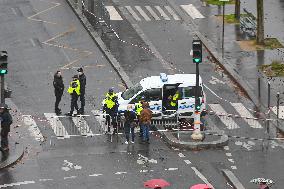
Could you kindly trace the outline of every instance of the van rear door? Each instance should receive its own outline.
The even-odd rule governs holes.
[[[171,109],[170,106],[169,96],[173,96],[179,88],[180,83],[176,83],[178,84],[165,84],[163,87],[162,98],[163,96],[162,105],[163,108],[162,109],[163,112],[167,110]]]
[[[188,87],[183,87],[182,90],[182,99],[178,101],[178,110],[180,113],[184,113],[188,112],[189,113],[194,112],[195,108],[195,86],[190,86]],[[202,94],[202,87],[199,87],[198,90],[198,97],[200,98]]]

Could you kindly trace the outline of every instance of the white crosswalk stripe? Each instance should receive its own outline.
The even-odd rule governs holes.
[[[34,120],[31,115],[23,115],[23,118],[24,124],[28,126],[28,129],[32,137],[34,137],[36,141],[43,142],[44,140],[44,138],[42,134],[35,121]]]
[[[122,18],[114,6],[105,6],[105,7],[109,13],[110,17],[110,20],[124,20]]]
[[[239,114],[240,116],[245,117],[253,118],[254,116],[246,109],[242,103],[231,103],[231,104],[236,110]],[[244,119],[245,121],[250,127],[255,128],[262,128],[262,127],[258,121],[251,119]]]
[[[132,8],[131,6],[125,6],[125,7],[128,11],[133,17],[135,20],[140,21],[142,20],[140,18]]]
[[[170,19],[166,13],[164,12],[160,6],[155,6],[156,9],[162,17],[166,20],[170,20]]]
[[[72,119],[74,123],[81,135],[85,136],[90,135],[92,135],[93,134],[87,123],[84,118],[85,117],[72,117]]]
[[[181,6],[188,15],[192,17],[192,19],[196,19],[205,18],[196,8],[194,5],[190,4],[186,5],[181,5]]]
[[[58,117],[57,117],[55,113],[44,113],[45,116],[51,126],[52,129],[57,137],[65,137],[69,135],[65,128],[62,124]]]
[[[239,127],[231,117],[225,116],[218,116],[224,125],[229,129],[235,129],[239,128]],[[220,104],[208,104],[209,106],[212,110],[213,111],[218,115],[218,114],[222,114],[226,115],[228,114],[223,108]]]
[[[171,14],[175,21],[176,20],[180,20],[179,16],[176,14],[170,6],[165,6],[165,9]]]
[[[143,10],[140,6],[135,6],[136,9],[140,14],[146,21],[150,21],[151,20],[148,16]]]
[[[280,119],[284,119],[284,106],[279,106],[279,117]],[[273,108],[272,106],[272,110],[277,116],[277,108],[275,105]]]
[[[155,20],[161,20],[159,17],[150,6],[145,6],[145,7],[147,10]]]

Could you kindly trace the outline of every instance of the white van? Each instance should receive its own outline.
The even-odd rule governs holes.
[[[154,116],[163,116],[168,108],[168,97],[175,94],[178,89],[180,96],[178,101],[178,105],[177,110],[180,116],[185,116],[189,118],[193,118],[194,114],[195,104],[195,88],[196,74],[183,74],[167,75],[161,72],[160,76],[153,76],[142,79],[139,83],[128,89],[123,92],[118,93],[118,102],[119,104],[118,111],[122,112],[126,110],[129,104],[133,105],[134,109],[136,102],[137,104],[142,97],[145,101],[149,102],[150,108],[153,112]],[[198,94],[201,105],[200,107],[201,115],[205,115],[206,111],[206,97],[203,89],[202,80],[199,76],[199,85]]]

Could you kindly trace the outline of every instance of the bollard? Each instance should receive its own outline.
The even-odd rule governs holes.
[[[270,107],[270,97],[271,87],[270,82],[268,82],[268,110]]]
[[[279,112],[280,98],[280,92],[277,92],[277,119],[279,119]]]

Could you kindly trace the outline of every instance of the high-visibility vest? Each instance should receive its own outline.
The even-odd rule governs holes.
[[[177,102],[179,97],[179,93],[176,93],[172,98],[171,102],[170,103],[171,106],[173,107],[177,106]]]
[[[108,109],[112,109],[115,105],[114,97],[115,98],[117,96],[114,92],[111,96],[108,92],[106,95],[106,98],[104,99],[104,103],[107,107]]]
[[[138,114],[138,117],[141,113],[141,112],[143,109],[141,101],[138,101],[140,102],[135,105],[135,110],[137,116]]]
[[[78,96],[79,94],[80,96],[80,84],[79,80],[74,80],[76,81],[72,81],[71,80],[70,85],[68,89],[68,92],[69,94],[73,94],[74,90]]]

